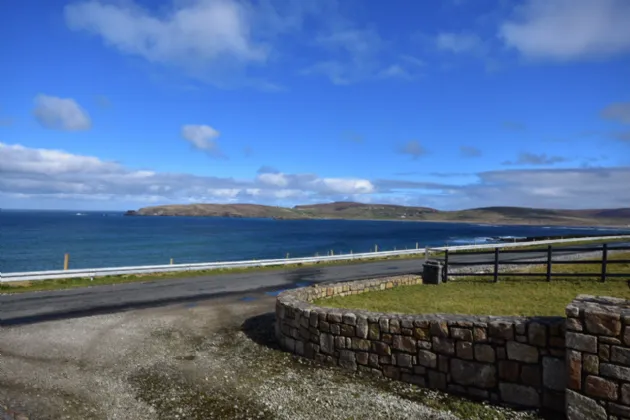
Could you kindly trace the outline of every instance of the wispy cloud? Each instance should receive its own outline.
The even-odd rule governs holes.
[[[465,157],[478,157],[482,155],[481,150],[475,147],[469,146],[460,146],[459,150],[461,155]]]
[[[428,152],[420,143],[418,140],[410,140],[397,148],[397,152],[401,154],[409,155],[414,159],[416,159],[427,154]]]
[[[502,127],[508,130],[518,132],[522,132],[527,130],[527,126],[524,123],[516,121],[505,121],[502,123]]]
[[[550,156],[546,154],[521,153],[518,157],[516,161],[506,161],[502,163],[505,165],[553,165],[553,164],[567,161],[567,159],[563,157],[559,156]]]
[[[48,129],[68,131],[81,131],[88,130],[92,127],[92,123],[88,114],[74,99],[68,98],[62,98],[41,94],[35,98],[35,107],[33,110],[33,115],[40,125]]]
[[[217,157],[223,157],[223,155],[220,151],[216,142],[216,139],[221,135],[218,131],[212,127],[207,125],[194,125],[190,124],[182,126],[181,132],[181,136],[195,148]]]
[[[612,56],[630,53],[630,2],[623,0],[526,0],[523,4],[514,6],[514,16],[500,26],[499,33],[501,38],[507,46],[515,49],[526,58],[540,60],[569,61]]]
[[[605,119],[617,122],[623,124],[630,124],[630,102],[620,102],[616,103],[613,103],[605,107],[600,113],[601,117]]]

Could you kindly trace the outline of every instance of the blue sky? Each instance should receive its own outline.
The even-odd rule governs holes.
[[[565,208],[630,207],[630,19],[630,2],[623,0],[474,0],[415,1],[303,0],[49,1],[45,2],[8,0],[0,5],[0,52],[3,64],[0,70],[0,208],[32,208],[125,209],[157,204],[204,202],[245,202],[281,205],[348,200],[428,206],[447,209],[500,205]]]

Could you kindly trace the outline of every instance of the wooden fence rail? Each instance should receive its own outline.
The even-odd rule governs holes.
[[[444,255],[444,264],[442,273],[443,281],[448,280],[449,268],[455,266],[493,265],[492,273],[457,273],[453,276],[473,276],[477,277],[492,276],[494,282],[498,282],[499,278],[507,276],[518,277],[538,277],[545,276],[547,282],[554,277],[576,278],[597,277],[595,273],[555,273],[551,271],[554,264],[571,265],[594,264],[601,264],[600,281],[605,282],[607,278],[619,278],[626,277],[630,280],[630,270],[626,273],[608,273],[609,265],[618,264],[630,264],[630,260],[609,259],[610,245],[606,243],[601,246],[593,247],[555,247],[548,245],[546,249],[501,250],[497,246],[494,250],[476,251],[469,252],[465,251],[461,252],[445,250]],[[596,259],[565,261],[554,260],[554,251],[563,253],[570,252],[588,252],[601,251],[601,259]],[[546,270],[545,274],[528,272],[500,272],[500,266],[509,265],[535,265],[538,264],[546,264]],[[452,261],[451,258],[456,255],[493,255],[492,261],[485,260],[471,261]],[[525,255],[517,260],[501,261],[500,255],[507,254],[539,254],[546,251],[545,261],[540,261],[541,256],[529,256]],[[630,251],[630,246],[613,246],[612,251]]]

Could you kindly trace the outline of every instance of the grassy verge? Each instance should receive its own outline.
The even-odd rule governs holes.
[[[453,313],[486,315],[563,316],[565,306],[579,294],[588,294],[610,296],[630,299],[630,264],[610,264],[608,273],[628,274],[627,277],[611,279],[603,283],[599,281],[598,275],[601,271],[601,264],[556,264],[552,268],[555,273],[593,273],[593,278],[582,278],[578,280],[560,277],[548,282],[525,277],[512,276],[504,277],[497,283],[490,282],[488,277],[467,277],[438,286],[416,285],[357,295],[318,300],[316,303],[324,306],[371,310],[376,312],[423,313]],[[623,260],[630,260],[630,253],[619,253],[610,259]],[[530,270],[544,276],[545,267],[537,267]]]
[[[0,283],[0,293],[14,293],[53,290],[102,285],[111,285],[125,283],[154,281],[172,279],[180,279],[184,278],[255,272],[261,272],[296,269],[315,266],[319,267],[358,264],[369,262],[373,262],[393,260],[424,260],[424,253],[414,255],[394,256],[389,257],[369,258],[353,260],[293,264],[261,267],[256,267],[219,269],[165,273],[134,274],[96,277],[93,280],[89,278],[78,278]]]

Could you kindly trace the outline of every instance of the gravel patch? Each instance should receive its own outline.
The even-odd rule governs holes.
[[[316,364],[278,350],[273,335],[273,298],[260,296],[255,302],[241,302],[234,298],[208,301],[192,308],[185,305],[48,322],[0,329],[0,408],[0,420],[21,420],[14,413],[23,413],[31,419],[123,419],[127,420],[162,419],[385,419],[538,419],[533,413],[517,412],[457,398],[411,385]]]

